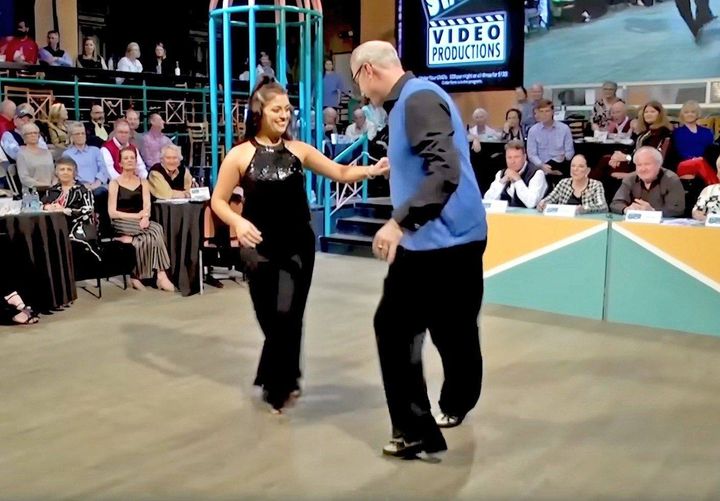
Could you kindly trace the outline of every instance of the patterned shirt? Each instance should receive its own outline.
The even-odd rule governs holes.
[[[700,195],[694,208],[695,210],[703,212],[705,215],[710,214],[720,214],[720,184],[714,184],[704,188]]]
[[[604,189],[602,183],[596,180],[589,179],[587,187],[583,191],[581,195],[581,204],[585,212],[607,212],[608,210]],[[574,193],[572,185],[572,178],[565,178],[560,181],[555,188],[543,201],[545,204],[567,204]]]

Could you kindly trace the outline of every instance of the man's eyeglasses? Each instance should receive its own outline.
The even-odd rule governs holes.
[[[356,72],[353,76],[353,82],[357,84],[359,83],[358,80],[361,73],[366,63],[362,63]]]

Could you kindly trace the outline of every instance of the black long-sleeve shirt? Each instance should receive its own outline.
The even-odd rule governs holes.
[[[415,231],[430,220],[439,217],[446,203],[457,188],[460,177],[460,159],[453,141],[454,131],[449,107],[440,95],[430,90],[423,90],[413,93],[405,102],[405,131],[412,153],[424,158],[425,179],[420,188],[406,203],[393,211],[392,217],[402,227]],[[408,71],[394,86],[384,104],[385,109],[390,112],[398,100],[405,84],[415,76]]]

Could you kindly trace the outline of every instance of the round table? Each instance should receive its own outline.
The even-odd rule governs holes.
[[[200,291],[201,272],[200,267],[200,254],[203,231],[203,216],[206,203],[185,201],[181,203],[156,201],[152,206],[152,220],[160,224],[163,228],[166,243],[171,265],[169,273],[171,279],[183,296],[188,296]]]
[[[35,212],[0,217],[0,233],[6,233],[14,247],[15,255],[22,256],[21,263],[2,263],[2,266],[19,266],[18,275],[23,278],[21,294],[27,303],[40,311],[55,309],[73,302],[77,297],[71,246],[66,216],[62,213]]]

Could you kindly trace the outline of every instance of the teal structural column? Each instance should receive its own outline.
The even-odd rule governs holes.
[[[304,52],[301,56],[305,70],[304,73],[305,79],[303,82],[303,88],[305,96],[305,103],[308,110],[308,114],[310,119],[313,105],[312,98],[312,69],[311,60],[312,44],[311,40],[312,32],[311,15],[307,12],[304,17]],[[312,185],[312,172],[306,171],[306,192],[308,199],[311,199]],[[312,120],[309,119],[307,123],[307,141],[312,143]],[[320,130],[316,129],[316,136],[320,135]],[[315,115],[318,116],[319,110],[315,109]]]
[[[225,135],[225,148],[226,154],[231,149],[233,140],[233,129],[232,108],[233,104],[232,99],[232,39],[230,19],[230,14],[227,10],[223,12],[223,46],[224,50],[223,54],[224,60],[224,84],[223,89],[224,93]]]
[[[287,86],[287,60],[286,33],[287,29],[286,12],[283,7],[280,11],[280,18],[278,39],[277,72],[280,82],[283,86]]]
[[[77,76],[74,77],[74,108],[75,120],[79,121],[81,120],[80,111],[80,101],[79,84],[78,86],[79,80]]]
[[[248,35],[249,41],[248,45],[249,51],[249,93],[252,93],[255,87],[257,80],[256,70],[257,64],[256,30],[256,15],[255,6],[249,8],[248,13]]]
[[[215,186],[217,179],[217,174],[219,166],[218,141],[218,124],[219,120],[218,105],[218,89],[217,66],[217,39],[216,16],[211,12],[209,22],[209,72],[210,94],[210,100],[211,152],[212,165],[211,168],[211,185]]]

